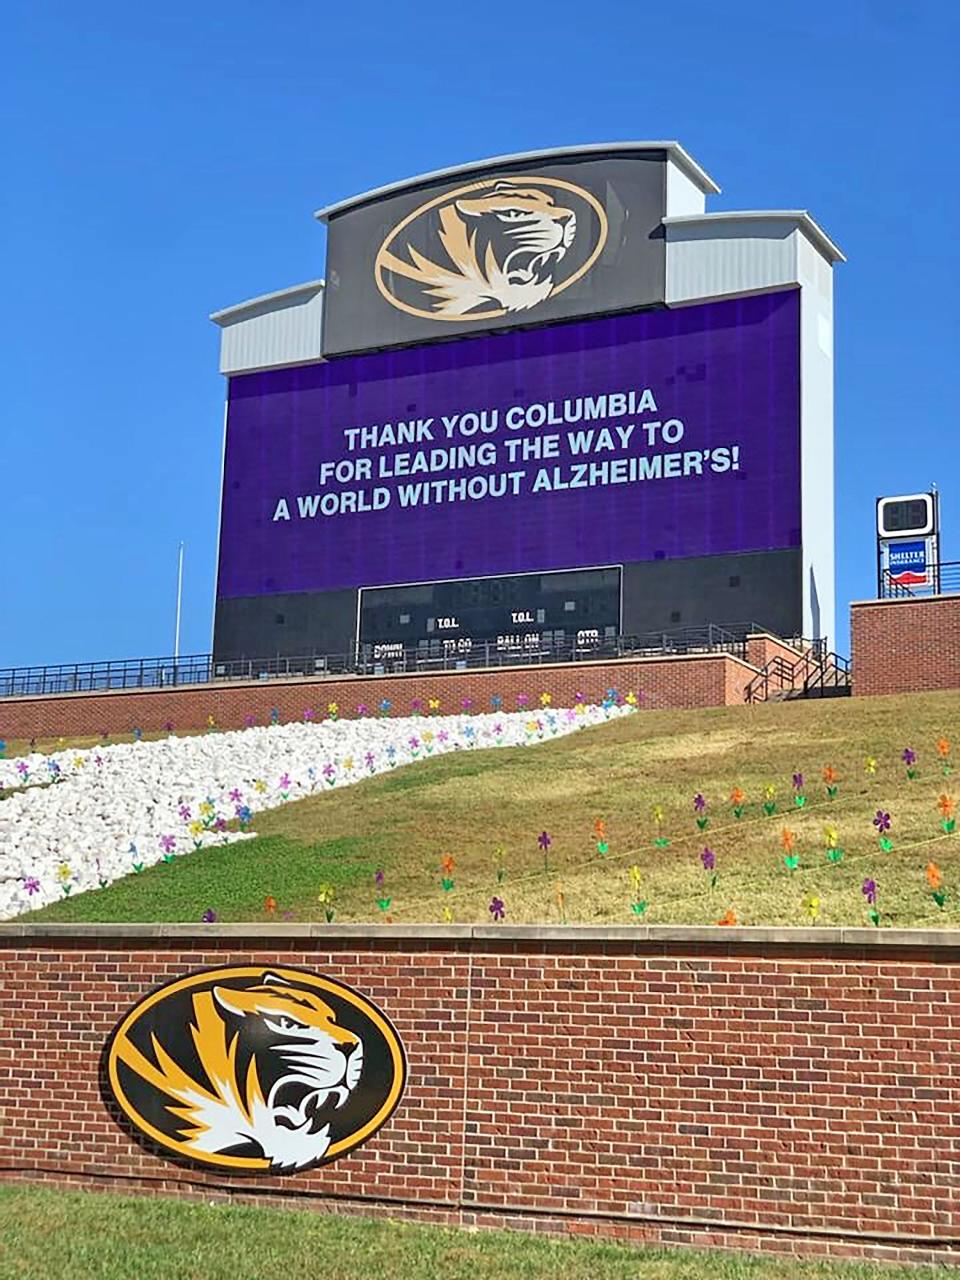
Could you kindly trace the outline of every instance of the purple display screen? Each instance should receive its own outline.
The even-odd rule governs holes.
[[[793,290],[670,310],[650,311],[355,357],[233,378],[230,385],[218,580],[220,598],[420,582],[796,547],[800,544],[799,293]]]

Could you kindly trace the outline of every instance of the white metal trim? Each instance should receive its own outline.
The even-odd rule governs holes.
[[[240,320],[249,313],[264,308],[270,308],[272,304],[283,302],[293,306],[299,298],[307,300],[325,288],[325,282],[322,278],[298,285],[292,286],[247,300],[210,314],[209,319],[219,326],[224,327]]]
[[[823,255],[832,262],[846,262],[846,257],[841,250],[806,210],[752,210],[715,212],[693,215],[664,216],[661,223],[666,227],[703,224],[718,225],[724,222],[779,221],[792,224],[802,230]]]
[[[662,151],[707,194],[720,194],[720,187],[677,141],[624,141],[537,150],[494,157],[448,167],[391,183],[323,207],[314,213],[314,217],[323,222],[336,215],[378,199],[420,186],[497,166],[543,160],[551,160],[620,153]]]

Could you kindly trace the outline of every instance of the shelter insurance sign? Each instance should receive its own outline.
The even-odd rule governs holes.
[[[323,347],[325,356],[450,337],[481,330],[535,323],[660,303],[664,301],[665,247],[660,223],[665,209],[666,153],[655,150],[648,153],[500,166],[350,204],[329,216]]]
[[[240,376],[230,384],[218,589],[221,598],[387,585],[795,547],[800,545],[799,292],[787,291],[672,310],[623,315]]]

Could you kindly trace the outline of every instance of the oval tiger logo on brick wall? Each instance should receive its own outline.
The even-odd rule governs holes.
[[[360,1145],[384,1124],[400,1101],[406,1078],[406,1060],[401,1040],[389,1020],[370,1000],[343,984],[305,970],[246,966],[199,971],[150,993],[125,1016],[112,1034],[107,1055],[107,1076],[117,1104],[136,1130],[164,1149],[202,1165],[232,1172],[288,1174],[329,1162]]]

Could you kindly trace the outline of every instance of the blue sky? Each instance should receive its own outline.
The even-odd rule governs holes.
[[[836,276],[838,608],[874,591],[873,503],[878,493],[923,490],[936,480],[942,489],[946,558],[960,559],[960,485],[957,481],[957,97],[960,9],[948,0],[845,0],[819,11],[807,3],[574,4],[454,3],[193,2],[64,4],[13,0],[0,20],[5,69],[0,218],[7,303],[0,314],[3,393],[0,427],[0,497],[4,530],[0,666],[169,653],[172,647],[177,542],[187,543],[182,650],[206,651],[210,640],[223,396],[211,310],[323,274],[323,231],[310,215],[322,204],[422,171],[505,152],[601,140],[677,138],[724,188],[710,208],[808,208],[848,255]]]

